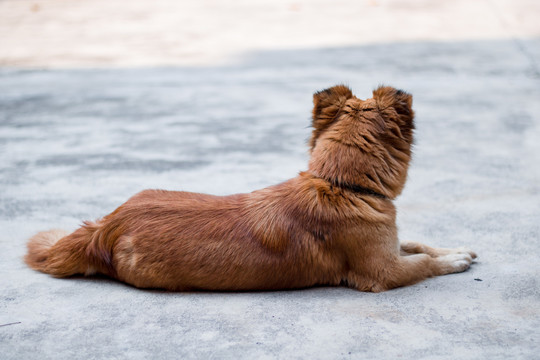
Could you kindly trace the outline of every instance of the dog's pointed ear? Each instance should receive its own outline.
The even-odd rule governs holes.
[[[312,121],[313,131],[310,141],[310,146],[312,150],[315,144],[315,143],[321,132],[323,132],[338,116],[340,111],[344,105],[345,101],[353,97],[352,91],[346,85],[338,85],[318,92],[313,95],[313,101],[314,105],[313,110],[313,123]]]
[[[385,109],[390,107],[394,108],[398,115],[408,117],[412,119],[413,115],[412,104],[412,96],[405,91],[386,86],[382,86],[373,91],[373,97],[376,101],[380,109]]]
[[[412,108],[412,96],[405,91],[386,86],[382,86],[373,91],[373,96],[382,114],[386,114],[386,117],[394,120],[400,128],[403,135],[410,143],[412,139],[414,127],[414,112]]]

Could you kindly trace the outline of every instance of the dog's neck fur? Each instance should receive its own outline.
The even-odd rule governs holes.
[[[356,184],[342,183],[335,181],[329,181],[330,183],[333,187],[337,187],[343,189],[349,190],[358,194],[363,195],[367,195],[376,197],[381,199],[388,200],[390,199],[386,196],[380,193],[373,190]]]
[[[352,183],[344,182],[334,179],[329,179],[311,174],[310,175],[318,179],[324,180],[326,182],[332,187],[350,191],[360,195],[365,195],[377,197],[377,198],[386,200],[390,200],[389,197],[374,190],[370,188],[360,185]]]
[[[342,146],[326,139],[320,139],[312,152],[308,168],[308,172],[314,176],[325,180],[335,186],[352,190],[361,193],[369,194],[388,199],[395,199],[400,193],[404,185],[407,176],[408,158],[400,161],[386,152],[383,160],[372,161],[372,156],[358,149]],[[351,152],[355,152],[354,156]]]

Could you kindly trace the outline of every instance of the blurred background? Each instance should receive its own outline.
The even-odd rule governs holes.
[[[23,0],[2,0],[0,4],[0,66],[52,68],[170,66],[206,66],[236,62],[254,51],[313,49],[324,47],[338,48],[378,43],[429,41],[446,42],[450,41],[518,39],[539,36],[538,13],[538,2],[533,0],[438,1],[422,0],[341,0],[334,1],[314,0],[277,0],[233,1],[227,2],[215,0],[187,1],[163,0],[150,1],[70,0],[27,1]],[[525,53],[535,50],[522,46]]]

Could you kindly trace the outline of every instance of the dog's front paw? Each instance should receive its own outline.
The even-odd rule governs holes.
[[[471,254],[467,252],[461,253],[454,253],[442,256],[436,258],[438,263],[440,267],[440,275],[462,272],[468,269],[473,260],[473,258]]]
[[[477,254],[469,248],[467,247],[460,247],[454,249],[456,254],[468,254],[472,259],[476,259],[477,258]]]

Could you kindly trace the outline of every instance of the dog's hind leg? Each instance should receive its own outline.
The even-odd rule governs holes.
[[[435,248],[416,242],[405,242],[400,244],[401,255],[405,256],[415,254],[426,254],[432,257],[436,257],[448,255],[453,254],[469,254],[474,260],[478,255],[470,249],[466,247],[452,248]]]

